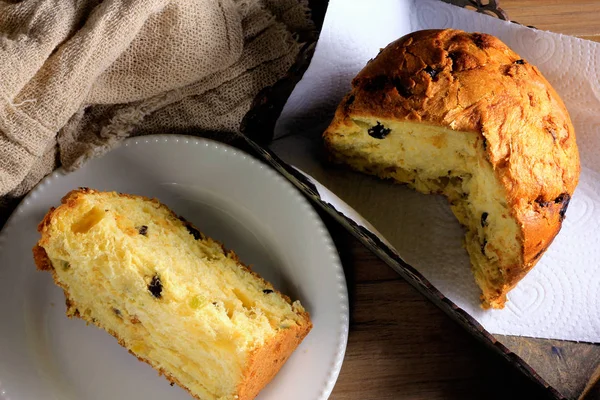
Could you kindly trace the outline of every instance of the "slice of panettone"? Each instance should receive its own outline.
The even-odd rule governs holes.
[[[465,241],[475,279],[482,291],[482,307],[500,308],[504,306],[507,294],[534,266],[559,232],[569,201],[578,182],[580,165],[574,130],[568,112],[558,95],[536,67],[530,64],[494,36],[447,29],[414,32],[390,44],[354,78],[352,87],[339,106],[332,122],[324,134],[324,143],[334,161],[348,165],[356,170],[406,184],[423,193],[440,193],[447,196],[454,214],[467,230]]]
[[[152,366],[172,382],[177,383],[199,400],[251,400],[276,374],[312,327],[309,315],[298,301],[293,302],[241,263],[233,252],[229,252],[157,201],[138,196],[82,189],[67,194],[58,208],[50,210],[38,227],[42,236],[33,252],[38,269],[51,271],[57,285],[64,289],[68,315],[79,317],[109,332],[134,355]]]

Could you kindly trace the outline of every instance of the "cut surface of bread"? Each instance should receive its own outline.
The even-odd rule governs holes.
[[[309,316],[300,303],[291,301],[241,263],[233,252],[228,252],[217,242],[205,236],[189,223],[155,200],[117,193],[80,189],[65,196],[60,207],[50,210],[38,228],[42,236],[33,252],[38,269],[51,271],[57,285],[64,289],[67,306],[67,315],[79,317],[109,332],[135,356],[151,365],[171,381],[180,385],[196,398],[204,400],[252,399],[275,375],[312,327]]]
[[[578,181],[580,166],[574,131],[567,111],[556,93],[538,71],[496,38],[489,35],[451,30],[431,30],[413,33],[389,45],[357,75],[353,82],[353,89],[342,101],[331,124],[324,134],[324,142],[333,161],[347,165],[359,171],[406,184],[423,193],[438,193],[446,196],[456,217],[467,230],[465,241],[475,279],[482,291],[482,307],[500,308],[504,306],[507,294],[540,258],[560,229],[569,201]]]

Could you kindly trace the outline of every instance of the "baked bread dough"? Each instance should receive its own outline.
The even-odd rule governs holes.
[[[491,35],[446,29],[414,32],[388,45],[353,80],[352,89],[341,102],[330,125],[323,135],[325,145],[333,161],[345,164],[359,171],[406,184],[422,193],[439,193],[447,196],[454,214],[466,229],[465,245],[470,257],[475,280],[482,289],[482,307],[503,308],[507,294],[535,265],[559,231],[580,173],[580,164],[574,129],[564,103],[539,70]]]
[[[253,399],[274,376],[310,330],[312,325],[308,314],[298,301],[293,302],[241,263],[233,252],[228,251],[157,201],[143,197],[81,189],[70,193],[63,198],[61,206],[49,212],[39,226],[42,237],[34,249],[34,258],[39,269],[51,272],[57,285],[64,289],[68,316],[81,318],[107,331],[135,356],[151,365],[170,381],[178,384],[199,400]]]

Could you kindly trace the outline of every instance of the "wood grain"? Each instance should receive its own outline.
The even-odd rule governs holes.
[[[600,41],[600,24],[597,19],[600,14],[600,2],[592,0],[582,1],[540,0],[500,0],[498,3],[503,10],[507,13],[510,19],[525,25],[532,25],[539,29],[581,37],[592,40]]]
[[[587,386],[592,393],[592,387],[596,391],[598,376],[595,371],[600,364],[600,345],[587,343],[579,343],[570,341],[528,338],[500,335],[496,335],[497,339],[521,357],[549,383],[559,390],[567,398],[576,399],[583,394]]]

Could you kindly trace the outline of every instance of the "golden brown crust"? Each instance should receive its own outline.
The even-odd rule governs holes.
[[[53,271],[53,267],[44,248],[37,244],[33,247],[33,253],[34,261],[38,270],[43,271]]]
[[[305,324],[293,326],[288,329],[283,329],[275,336],[268,340],[265,344],[250,355],[243,379],[238,388],[238,400],[247,400],[255,398],[263,387],[272,380],[283,365],[313,327],[308,312],[301,312]],[[154,368],[171,383],[179,385],[193,397],[199,400],[191,391],[173,376],[162,369],[155,367],[150,360],[139,357],[129,349],[123,339],[118,336],[114,331],[107,329],[94,319],[79,313],[77,304],[71,297],[67,288],[60,282],[53,266],[42,244],[47,240],[46,230],[52,219],[56,217],[56,213],[74,207],[79,200],[80,196],[95,193],[95,189],[82,188],[68,192],[60,202],[68,208],[51,208],[37,227],[42,236],[32,250],[35,263],[38,270],[50,272],[56,285],[60,286],[65,293],[66,314],[69,318],[78,317],[106,331],[116,338],[119,344],[125,348],[140,361],[147,363]],[[271,284],[263,279],[248,266],[242,263],[237,255],[232,251],[226,249],[222,244],[211,239],[220,246],[224,254],[244,268],[291,304],[289,297],[274,289]],[[156,199],[119,193],[120,196],[132,198],[141,198],[148,200],[165,209],[176,219],[181,221],[185,226],[197,230],[191,223],[176,214]]]
[[[306,323],[302,325],[298,325],[282,330],[276,335],[255,351],[251,356],[242,381],[238,388],[238,395],[240,400],[250,400],[255,398],[263,387],[274,378],[277,373],[312,328],[312,324],[309,319],[308,313],[303,313]]]
[[[390,44],[357,75],[352,83],[352,90],[344,99],[338,108],[332,123],[324,135],[326,147],[336,130],[354,116],[366,116],[426,123],[459,131],[478,132],[488,158],[506,191],[507,202],[521,230],[523,264],[507,270],[505,287],[491,303],[495,307],[503,307],[506,294],[535,264],[559,231],[571,196],[578,182],[580,167],[574,129],[567,111],[558,95],[536,67],[525,61],[498,39],[490,35],[449,29],[420,31],[408,35]]]

